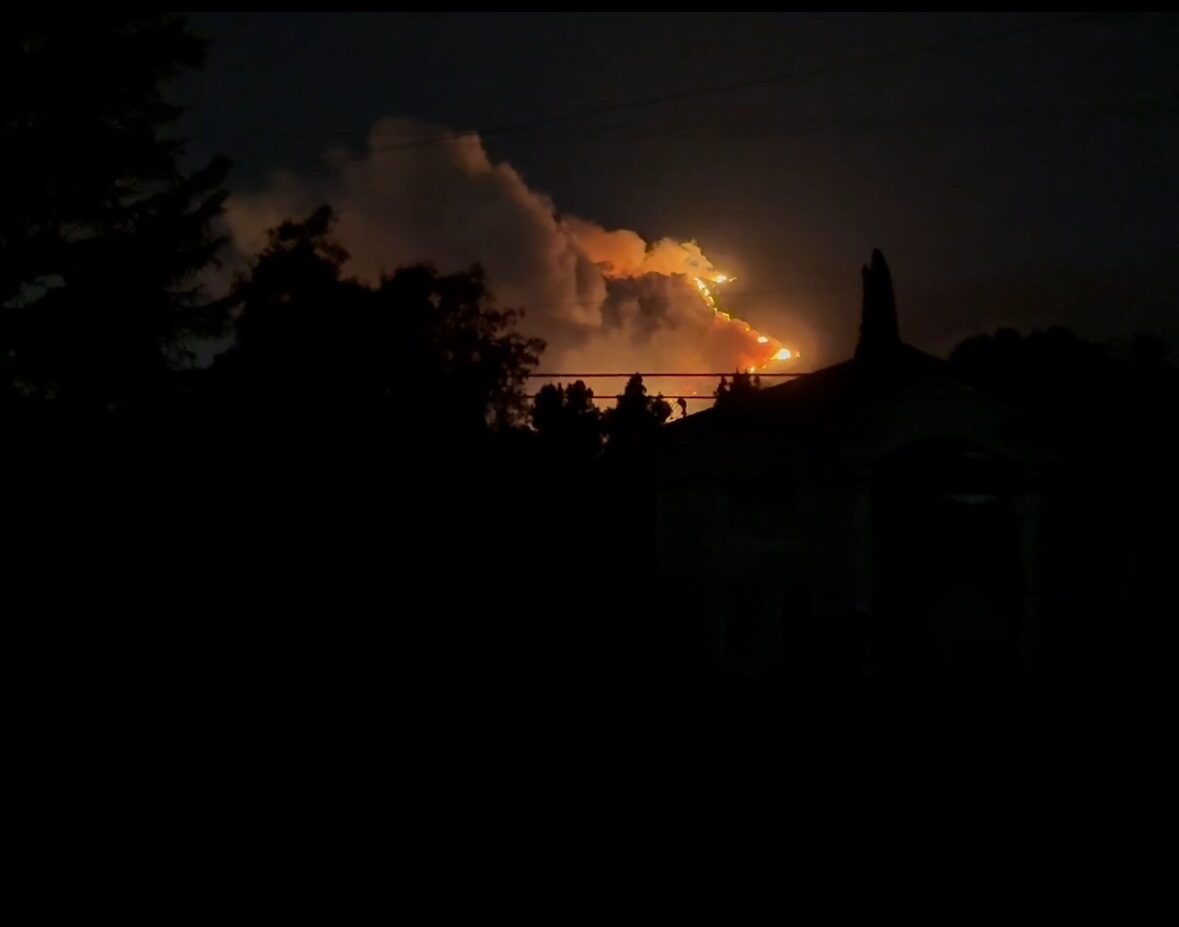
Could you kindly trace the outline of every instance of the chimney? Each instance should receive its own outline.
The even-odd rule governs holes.
[[[855,353],[855,359],[872,361],[889,356],[900,344],[898,325],[891,276],[883,255],[878,248],[872,252],[871,263],[863,267],[863,302],[859,341]]]

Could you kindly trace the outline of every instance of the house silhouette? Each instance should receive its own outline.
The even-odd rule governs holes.
[[[877,250],[864,270],[860,340],[853,358],[674,423],[663,429],[656,459],[658,592],[665,644],[685,662],[727,672],[844,672],[876,674],[1006,674],[1033,670],[1061,612],[1068,611],[1046,568],[1044,513],[1053,487],[1070,468],[1069,456],[1021,412],[955,378],[948,363],[905,344],[900,337],[890,271]]]

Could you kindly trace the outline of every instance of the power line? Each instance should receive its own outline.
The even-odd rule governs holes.
[[[577,379],[605,378],[628,379],[637,373],[618,373],[600,372],[578,373],[543,373],[527,373],[526,378],[533,379],[550,378]],[[640,372],[636,374],[645,379],[668,378],[704,378],[721,379],[733,376],[740,371],[722,373],[700,372]],[[679,401],[715,401],[716,396],[708,394],[660,394],[656,398]],[[752,376],[772,378],[796,378],[810,375],[812,371],[800,372],[757,373]],[[594,395],[595,400],[610,400],[620,398],[620,395]],[[533,392],[525,394],[525,398],[535,400],[541,394]]]
[[[570,127],[581,131],[534,140],[536,144],[551,144],[650,141],[656,140],[693,141],[733,138],[761,139],[786,134],[860,132],[867,133],[928,128],[994,128],[1007,125],[1030,124],[1088,123],[1101,119],[1169,119],[1179,115],[1179,109],[1172,103],[1146,99],[1114,104],[1098,104],[1070,109],[1062,107],[989,109],[967,112],[961,111],[888,114],[857,113],[827,117],[795,117],[787,119],[764,119],[697,122],[661,122],[609,124],[597,127]],[[354,134],[352,129],[279,129],[268,132],[271,137],[302,139],[343,139]],[[257,130],[198,130],[188,137],[206,140],[233,140],[257,137]],[[408,143],[449,140],[479,133],[478,129],[444,135],[410,135],[405,138]]]
[[[715,401],[717,397],[713,395],[685,394],[659,394],[649,397],[653,399],[660,398],[667,400],[702,400]],[[611,394],[612,395],[596,395],[591,398],[597,400],[613,400],[621,397]],[[541,394],[535,393],[524,394],[526,399],[535,399]]]
[[[841,69],[861,67],[927,55],[939,51],[1001,42],[1036,33],[1069,27],[1118,15],[1109,13],[1087,13],[1063,19],[1043,21],[1025,26],[985,33],[967,34],[870,55],[852,57],[778,74],[752,78],[569,110],[533,119],[464,131],[439,133],[411,137],[400,143],[372,146],[367,150],[369,155],[391,153],[440,144],[471,136],[498,137],[611,113],[647,108],[708,96],[727,94],[760,87],[816,78]],[[248,172],[247,176],[317,164],[320,158],[270,170]]]
[[[633,373],[617,373],[591,372],[589,373],[532,373],[525,376],[530,379],[551,378],[578,379],[602,378],[627,379],[637,374]],[[666,378],[704,378],[721,379],[733,376],[740,371],[723,373],[697,372],[637,372],[639,376],[645,379]],[[715,401],[716,396],[708,394],[660,394],[655,397],[667,400],[704,401]],[[770,373],[757,373],[752,375],[757,377],[792,378],[807,376],[813,372]],[[621,396],[612,394],[603,394],[592,397],[597,400],[613,400]],[[525,398],[535,400],[541,394],[533,392],[525,394]]]
[[[705,372],[639,372],[619,373],[598,372],[584,373],[532,373],[526,375],[530,378],[575,378],[579,379],[596,378],[629,378],[636,375],[645,378],[714,378],[729,377],[745,372],[739,370],[719,373]],[[809,375],[811,371],[787,372],[765,373],[757,372],[751,375],[762,377],[797,377]]]
[[[943,50],[1000,42],[1039,32],[1068,27],[1109,17],[1110,13],[1087,13],[1061,20],[1043,21],[1031,25],[986,33],[958,36],[876,54],[854,57],[775,75],[770,75],[571,110],[525,121],[463,132],[421,137],[398,144],[370,148],[370,153],[397,151],[434,144],[472,135],[494,137],[609,113],[652,107],[708,96],[724,94],[765,86],[816,78],[844,68],[859,67],[912,57],[917,57]]]

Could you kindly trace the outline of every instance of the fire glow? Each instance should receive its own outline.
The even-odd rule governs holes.
[[[713,289],[732,281],[736,278],[723,274],[717,274],[708,281],[696,275],[693,279],[702,299],[723,324],[738,325],[746,333],[752,336],[757,347],[754,356],[745,356],[739,359],[740,368],[751,374],[766,370],[773,361],[789,361],[799,357],[798,352],[785,347],[779,340],[756,331],[747,323],[740,319],[734,318],[720,307]]]

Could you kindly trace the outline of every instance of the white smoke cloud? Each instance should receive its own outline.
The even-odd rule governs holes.
[[[607,230],[587,220],[559,215],[550,198],[528,187],[517,171],[506,163],[492,164],[477,135],[456,135],[436,143],[387,151],[413,137],[446,135],[445,131],[406,120],[383,119],[373,127],[364,153],[335,152],[327,156],[328,170],[317,179],[277,174],[263,192],[234,195],[227,204],[227,218],[237,249],[252,255],[265,245],[265,232],[285,219],[303,217],[325,201],[338,213],[337,237],[352,256],[349,272],[369,282],[401,266],[426,261],[447,272],[482,263],[499,306],[524,308],[523,330],[549,342],[541,365],[548,370],[729,369],[748,362],[757,335],[741,323],[725,323],[699,298],[692,277],[713,275],[714,269],[697,244],[664,239],[650,244],[631,230]]]

